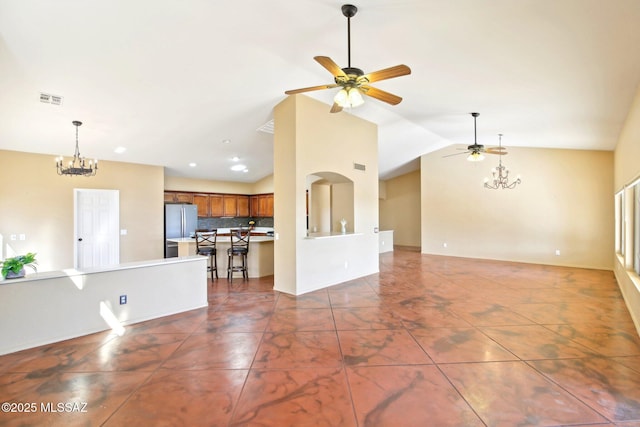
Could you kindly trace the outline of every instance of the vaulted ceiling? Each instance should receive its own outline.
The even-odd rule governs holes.
[[[284,90],[331,83],[334,78],[312,58],[328,55],[342,67],[347,67],[347,22],[340,10],[343,0],[246,0],[241,2],[154,0],[0,0],[0,149],[72,156],[76,137],[72,120],[82,120],[79,136],[81,154],[101,159],[166,166],[166,174],[206,179],[253,182],[273,173],[273,135],[258,129],[272,120],[272,108],[285,98]],[[396,107],[366,97],[364,106],[338,114],[353,114],[379,124],[380,176],[385,179],[415,168],[420,155],[449,146],[473,144],[473,120],[468,113],[478,111],[478,143],[496,145],[498,133],[504,133],[503,145],[510,146],[612,150],[640,81],[640,0],[365,0],[351,22],[351,65],[369,72],[400,64],[409,65],[412,75],[375,83],[376,87],[404,98]],[[327,104],[327,115],[336,89],[308,93]],[[63,97],[59,106],[41,102],[40,93]],[[246,165],[246,173],[229,170],[237,162]],[[450,161],[465,161],[460,155]]]

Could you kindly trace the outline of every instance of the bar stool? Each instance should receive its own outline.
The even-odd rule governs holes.
[[[242,229],[234,229],[230,230],[231,238],[231,247],[227,250],[228,254],[228,260],[227,279],[231,281],[233,280],[233,273],[236,271],[240,271],[243,275],[243,279],[248,279],[247,256],[249,251],[250,229],[240,228]],[[234,265],[234,260],[237,256],[241,258],[241,265]]]
[[[196,251],[198,255],[209,256],[208,271],[211,271],[211,280],[214,281],[214,271],[215,273],[215,278],[218,279],[217,264],[217,256],[216,258],[217,250],[216,246],[217,240],[217,229],[213,229],[212,231],[202,232],[196,231]]]

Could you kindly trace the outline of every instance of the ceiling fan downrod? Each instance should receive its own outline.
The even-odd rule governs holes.
[[[351,17],[355,16],[358,10],[356,6],[349,4],[344,4],[341,8],[343,15],[347,17],[348,53],[348,66],[347,68],[351,69],[351,48],[350,27],[350,21]]]
[[[477,142],[477,132],[476,119],[479,115],[479,113],[475,112],[471,113],[471,114],[474,118],[474,145],[478,145]]]

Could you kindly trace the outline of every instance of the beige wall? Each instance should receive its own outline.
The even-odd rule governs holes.
[[[378,227],[378,189],[377,126],[347,113],[330,114],[328,105],[302,95],[295,95],[287,98],[274,108],[275,132],[274,139],[274,191],[276,195],[274,210],[274,226],[277,237],[274,247],[275,289],[289,293],[300,294],[365,275],[378,272],[378,240],[373,228]],[[356,234],[318,239],[307,239],[306,204],[307,176],[318,172],[335,172],[353,181],[354,204],[352,229]],[[354,170],[353,162],[366,165],[366,172]]]
[[[614,155],[615,183],[614,188],[616,192],[622,190],[640,176],[640,128],[640,90],[639,88],[618,141]],[[640,279],[632,269],[632,251],[626,250],[626,258],[613,254],[614,270],[620,287],[637,329],[640,334]],[[633,221],[631,221],[632,209],[628,208],[627,213],[627,241],[630,242],[633,234]],[[624,191],[628,201],[632,199],[632,192],[628,189]],[[612,199],[609,204],[613,206]]]
[[[347,183],[335,183],[331,185],[331,231],[336,232],[341,232],[342,227],[341,222],[342,218],[346,221],[345,228],[347,232],[354,232],[354,186],[352,181]]]
[[[309,232],[331,232],[331,185],[324,183],[319,184],[314,183],[310,185],[309,194]]]
[[[120,261],[124,262],[163,258],[163,207],[164,173],[162,167],[113,162],[100,162],[100,169],[95,177],[63,177],[56,174],[54,156],[0,150],[0,233],[4,238],[3,256],[13,251],[17,254],[36,251],[40,271],[58,270],[73,267],[74,205],[73,188],[120,190],[120,228],[128,230],[126,235],[120,237]],[[10,241],[10,234],[25,234],[26,240]]]
[[[196,179],[172,176],[164,176],[164,189],[170,191],[183,191],[211,193],[242,194],[252,194],[273,193],[273,175],[270,175],[254,183],[247,183]]]
[[[420,171],[414,171],[389,180],[383,181],[380,188],[384,188],[384,198],[380,199],[379,203],[380,217],[380,230],[394,230],[394,245],[420,247],[421,243],[421,210]]]
[[[462,158],[442,158],[451,151],[451,147],[421,157],[422,224],[421,237],[423,253],[605,269],[612,269],[612,256],[614,245],[613,220],[613,152],[519,148],[509,148],[509,155],[503,159],[506,166],[515,173],[522,175],[523,183],[513,190],[491,190],[483,188],[483,180],[498,163],[498,156],[487,156],[484,162],[472,163]],[[555,250],[560,250],[560,256],[555,255]]]

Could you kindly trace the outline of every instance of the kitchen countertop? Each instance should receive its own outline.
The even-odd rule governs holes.
[[[275,240],[273,236],[250,236],[250,244],[255,243],[270,242]],[[191,238],[171,238],[165,239],[168,241],[178,243],[196,243],[195,237]],[[217,242],[230,242],[230,236],[217,236]]]

